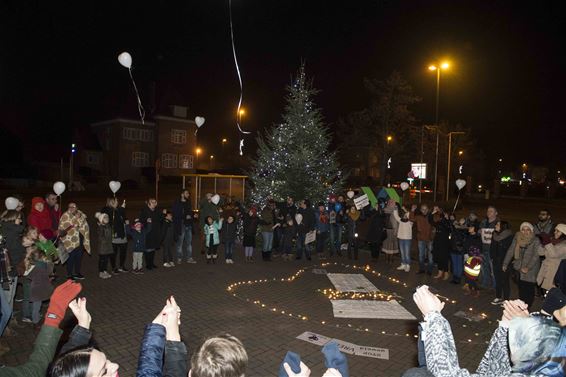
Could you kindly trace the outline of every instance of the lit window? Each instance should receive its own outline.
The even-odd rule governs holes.
[[[132,166],[137,167],[146,167],[150,166],[149,157],[149,153],[143,152],[133,152],[132,155]]]
[[[175,154],[166,153],[162,154],[162,167],[165,168],[177,168],[177,166],[178,156]]]
[[[193,156],[191,155],[186,155],[182,154],[180,155],[179,156],[179,168],[184,169],[192,169],[193,167]]]
[[[187,134],[186,130],[172,129],[171,132],[171,142],[174,144],[186,144],[187,140]]]

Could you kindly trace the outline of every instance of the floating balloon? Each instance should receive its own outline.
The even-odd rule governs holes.
[[[117,192],[118,192],[121,187],[121,183],[118,181],[110,181],[109,183],[109,187],[111,191],[115,194]]]
[[[346,194],[349,199],[351,199],[355,196],[355,192],[351,190],[346,193]]]
[[[216,194],[211,197],[211,199],[212,203],[216,205],[220,202],[220,196],[217,194]]]
[[[463,189],[462,188],[466,186],[466,181],[462,179],[457,179],[455,182],[455,183],[459,190]]]
[[[295,220],[297,224],[301,224],[301,223],[303,219],[303,218],[302,214],[299,213],[295,215]]]
[[[402,190],[402,191],[406,191],[409,187],[409,184],[406,182],[402,182],[400,185],[400,186]]]
[[[342,208],[342,204],[340,203],[336,203],[335,206],[335,212],[340,212]]]
[[[132,65],[132,59],[131,55],[127,52],[121,52],[123,53],[119,54],[118,59],[119,63],[126,68],[130,69]]]
[[[66,185],[62,182],[58,181],[59,182],[55,182],[53,186],[53,191],[54,191],[56,195],[60,196],[66,189]]]
[[[15,210],[17,207],[19,203],[19,200],[13,197],[9,197],[5,199],[5,206],[7,210]]]
[[[205,118],[200,116],[196,116],[198,117],[195,117],[195,122],[198,128],[200,128],[205,122]]]

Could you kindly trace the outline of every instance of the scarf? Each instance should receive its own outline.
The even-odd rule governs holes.
[[[512,234],[511,230],[507,229],[504,230],[500,232],[494,232],[492,236],[492,239],[497,242],[501,241],[509,237],[510,236],[512,236]]]
[[[517,261],[521,258],[520,253],[521,248],[526,248],[533,240],[535,236],[532,232],[530,235],[525,235],[519,231],[518,233],[517,231],[517,238],[515,247],[514,252],[514,257]]]
[[[349,212],[349,216],[353,221],[357,221],[360,217],[360,212],[355,209],[351,209]]]

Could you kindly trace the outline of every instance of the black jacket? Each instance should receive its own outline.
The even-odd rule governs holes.
[[[493,262],[493,265],[499,269],[501,269],[504,260],[507,252],[513,240],[514,236],[513,231],[507,229],[498,234],[494,232],[491,243],[490,248],[490,255]],[[496,240],[496,238],[501,238],[500,240]]]
[[[192,206],[189,200],[184,202],[178,199],[174,203],[172,208],[173,216],[173,222],[174,226],[175,236],[177,239],[182,233],[182,226],[193,226],[194,219],[193,218],[193,211]]]
[[[114,208],[109,206],[105,206],[107,207],[102,208],[101,213],[108,214],[109,220],[112,224],[113,238],[125,238],[126,235],[125,230],[125,222],[126,218],[125,209],[121,207]]]
[[[165,246],[172,247],[175,242],[177,238],[177,234],[174,231],[174,223],[165,219],[162,224],[162,244]]]
[[[162,238],[162,224],[164,217],[162,212],[159,208],[155,208],[152,212],[146,204],[141,211],[140,215],[140,219],[144,226],[147,226],[147,219],[151,217],[151,229],[146,237],[145,245],[146,249],[159,249],[161,244]]]
[[[298,214],[299,212],[303,217],[303,223],[307,229],[307,231],[311,231],[315,229],[316,223],[315,213],[313,209],[309,207],[310,208],[299,208]]]
[[[373,211],[370,217],[367,221],[369,221],[369,225],[367,229],[366,238],[365,236],[367,242],[376,243],[380,243],[384,240],[383,233],[385,226],[385,222],[387,218],[384,214],[379,211]]]
[[[237,234],[237,227],[236,220],[229,224],[226,220],[222,225],[221,236],[221,241],[222,243],[231,242],[235,242]]]
[[[24,226],[20,224],[20,225],[10,222],[1,222],[0,232],[6,243],[5,246],[8,251],[9,256],[12,267],[12,271],[15,272],[18,265],[25,258],[26,252],[25,248],[22,246],[21,239],[24,228]]]

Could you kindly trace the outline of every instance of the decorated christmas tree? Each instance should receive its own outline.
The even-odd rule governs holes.
[[[262,136],[258,137],[258,158],[252,162],[252,168],[249,174],[252,186],[252,200],[257,203],[264,203],[269,196],[278,201],[285,200],[289,195],[296,200],[307,198],[314,202],[321,200],[325,200],[330,193],[335,193],[342,188],[343,178],[334,152],[329,151],[331,136],[323,121],[320,110],[312,101],[312,97],[316,95],[318,91],[312,87],[312,82],[307,82],[304,63],[300,68],[297,76],[292,85],[288,87],[287,103],[282,123],[275,125]]]

